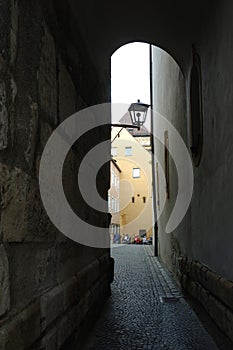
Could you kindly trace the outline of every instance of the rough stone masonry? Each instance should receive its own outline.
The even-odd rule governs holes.
[[[48,218],[41,202],[38,183],[38,173],[41,154],[49,137],[58,124],[73,113],[85,107],[107,100],[107,81],[98,76],[80,39],[80,45],[74,47],[60,26],[56,12],[52,5],[41,1],[0,0],[0,180],[1,209],[0,226],[0,349],[59,349],[71,334],[76,334],[77,338],[84,334],[89,325],[96,317],[102,305],[110,293],[111,268],[109,250],[90,248],[82,246],[69,240],[59,233]],[[77,173],[76,162],[82,151],[82,143],[77,151],[74,147],[70,152],[64,167],[64,186],[67,197],[73,208],[85,212],[86,208],[79,208],[79,199],[76,190]],[[106,197],[109,181],[106,176],[106,181],[99,187],[102,195]],[[93,136],[97,143],[101,133],[96,132]],[[93,86],[99,86],[95,95],[91,93]],[[109,218],[105,217],[101,225],[106,226]]]

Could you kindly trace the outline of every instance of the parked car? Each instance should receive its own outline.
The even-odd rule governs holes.
[[[147,238],[145,235],[143,238],[143,244],[146,245],[152,245],[152,237]]]
[[[134,239],[134,244],[142,244],[142,238],[138,236],[137,235]]]

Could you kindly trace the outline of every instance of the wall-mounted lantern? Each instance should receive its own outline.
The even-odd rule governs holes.
[[[140,102],[140,100],[138,100],[137,103],[132,103],[129,108],[128,110],[130,114],[131,120],[133,125],[137,126],[140,128],[145,122],[147,114],[148,109],[150,105],[143,103]]]
[[[150,106],[150,105],[142,103],[138,99],[137,103],[132,103],[128,109],[132,123],[132,125],[130,124],[111,124],[111,126],[126,128],[137,128],[139,131],[140,129],[140,128],[145,122],[147,114],[148,109]]]
[[[123,129],[124,128],[135,128],[139,130],[140,130],[140,128],[145,122],[147,114],[148,109],[150,106],[150,105],[142,103],[138,99],[137,103],[132,103],[128,109],[128,113],[129,112],[132,124],[111,124],[111,126],[116,127],[121,127],[121,129],[114,138],[111,142],[111,143],[117,138],[115,137],[119,137],[121,132]]]

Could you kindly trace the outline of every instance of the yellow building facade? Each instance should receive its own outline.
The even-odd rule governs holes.
[[[151,155],[125,128],[120,132],[119,137],[117,135],[121,129],[119,128],[113,128],[112,133],[112,156],[118,166],[121,170],[120,177],[120,186],[119,190],[120,202],[119,214],[120,224],[120,233],[122,237],[127,234],[130,236],[132,241],[135,236],[141,236],[145,234],[149,237],[152,236],[152,222],[153,224],[152,213],[153,206],[152,199],[152,178]]]

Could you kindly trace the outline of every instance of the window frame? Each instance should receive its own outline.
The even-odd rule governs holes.
[[[132,156],[132,147],[130,146],[126,146],[125,149],[125,156]],[[127,150],[131,150],[130,151],[129,153],[131,154],[127,154]]]
[[[137,168],[133,168],[132,171],[132,176],[134,179],[141,178],[141,170],[138,166]],[[137,176],[134,175],[134,174],[137,169],[139,171],[139,175]]]

